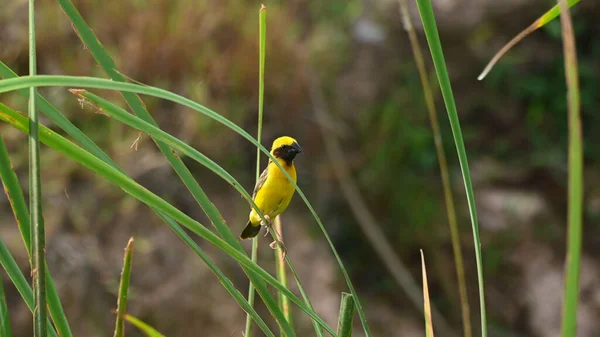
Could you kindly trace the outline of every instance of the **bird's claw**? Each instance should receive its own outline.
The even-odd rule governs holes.
[[[287,250],[285,246],[282,241],[279,241],[279,242],[276,240],[269,245],[271,249],[276,249],[281,248],[282,253],[281,260],[284,260],[287,254]]]

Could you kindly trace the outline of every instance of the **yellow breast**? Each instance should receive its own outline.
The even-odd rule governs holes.
[[[264,214],[273,219],[287,208],[293,196],[295,190],[293,185],[287,178],[281,169],[271,161],[267,167],[268,173],[267,178],[264,184],[256,194],[254,201]],[[293,163],[289,165],[282,160],[279,162],[296,183],[297,180],[296,171]],[[252,210],[250,214],[250,221],[254,224],[260,223],[260,217]]]

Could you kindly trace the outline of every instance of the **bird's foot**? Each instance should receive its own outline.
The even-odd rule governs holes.
[[[284,241],[276,240],[269,245],[271,249],[276,249],[281,248],[282,253],[281,258],[281,260],[284,260],[287,254],[287,249],[283,242]]]

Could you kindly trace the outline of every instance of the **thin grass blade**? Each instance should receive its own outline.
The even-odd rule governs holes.
[[[45,244],[45,232],[44,223],[42,215],[42,200],[40,166],[39,141],[39,121],[36,100],[37,89],[33,87],[30,88],[29,113],[30,130],[29,139],[29,181],[30,211],[31,215],[30,220],[32,230],[31,249],[31,271],[34,296],[34,314],[33,335],[36,337],[47,337],[47,328],[46,324],[47,318],[46,281]],[[37,64],[36,59],[35,19],[34,0],[29,0],[29,75],[36,75]]]
[[[264,280],[282,292],[301,309],[314,319],[331,334],[335,337],[335,332],[312,310],[307,307],[304,303],[266,271],[252,262],[245,254],[221,239],[205,227],[165,201],[117,170],[75,145],[46,127],[41,126],[40,138],[43,143],[84,166],[118,186],[127,193],[146,204],[162,212],[180,223],[218,248],[224,251],[230,256]],[[0,103],[0,118],[23,132],[28,132],[28,119],[22,115]]]
[[[135,326],[148,337],[166,337],[148,324],[133,316],[128,314],[124,314],[124,319],[128,321],[130,323]]]
[[[538,29],[542,27],[548,23],[553,20],[560,14],[560,10],[559,5],[556,5],[541,16],[529,26],[521,32],[500,49],[486,66],[482,72],[478,77],[478,80],[483,80],[492,69],[497,62],[513,47],[521,41],[526,37]],[[578,3],[581,0],[568,0],[568,6],[571,7]]]
[[[404,28],[407,32],[409,37],[415,61],[423,89],[425,103],[427,108],[436,150],[440,171],[444,193],[444,197],[450,232],[458,284],[464,335],[466,337],[472,337],[470,312],[464,267],[462,250],[460,242],[459,231],[451,185],[448,165],[444,148],[431,85],[421,49],[421,46],[414,28],[408,9],[407,0],[399,0],[402,18],[404,24]]]
[[[0,238],[0,263],[4,269],[31,312],[33,313],[34,306],[33,291],[21,271],[16,262],[10,253],[3,241]],[[47,320],[47,328],[51,337],[57,337],[57,335],[49,320]]]
[[[264,96],[264,73],[265,65],[266,33],[266,7],[262,4],[259,13],[259,89],[257,135],[257,141],[261,143],[262,135],[263,114]],[[251,260],[256,263],[258,262],[258,237],[256,236],[252,239],[251,252]],[[255,298],[255,293],[254,284],[250,281],[248,292],[248,301],[251,306],[254,306]],[[248,337],[252,337],[252,320],[247,315],[244,336]],[[260,151],[257,147],[256,166],[256,181],[259,181],[260,171]],[[287,318],[285,314],[283,316]]]
[[[124,262],[122,271],[121,276],[118,297],[118,302],[116,314],[116,321],[115,326],[114,337],[124,337],[124,320],[123,318],[126,313],[127,309],[127,299],[128,295],[131,271],[131,260],[132,256],[134,240],[132,236],[129,240],[125,250]]]
[[[481,326],[482,337],[487,337],[487,330],[484,287],[482,259],[481,254],[481,247],[475,200],[465,147],[456,106],[439,36],[436,25],[435,17],[429,0],[417,0],[418,9],[422,20],[429,47],[448,114],[455,143],[465,187],[470,214],[474,241],[478,279],[478,283],[480,302]]]
[[[425,311],[424,317],[425,321],[426,329],[426,337],[434,337],[432,320],[430,300],[428,287],[428,283],[426,270],[425,261],[424,257],[423,250],[420,250],[421,255],[423,286],[424,305]]]
[[[566,0],[558,0],[560,7],[560,15],[561,19],[565,74],[566,78],[568,103],[569,144],[568,197],[568,227],[565,288],[564,292],[562,326],[562,337],[577,336],[577,318],[582,249],[583,185],[583,163],[581,114],[577,56],[573,26]]]
[[[0,336],[7,337],[12,337],[12,332],[9,314],[3,285],[2,278],[0,278]]]

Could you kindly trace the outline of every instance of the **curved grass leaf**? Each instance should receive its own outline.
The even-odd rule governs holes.
[[[581,112],[577,58],[576,48],[572,22],[566,0],[558,0],[560,6],[565,74],[567,84],[569,136],[568,183],[568,231],[565,287],[564,292],[562,326],[562,337],[577,336],[577,317],[579,294],[582,246],[583,188],[583,164]]]
[[[12,168],[8,153],[2,137],[0,135],[0,177],[4,185],[5,191],[9,200],[19,229],[27,251],[31,258],[30,244],[31,238],[30,219],[25,200],[17,176]],[[47,301],[49,310],[52,318],[60,335],[64,337],[73,337],[65,314],[60,301],[57,290],[46,264],[47,294]]]
[[[307,307],[304,303],[266,271],[252,262],[247,256],[217,236],[205,227],[128,177],[89,153],[76,146],[64,138],[46,127],[41,126],[40,133],[40,138],[43,143],[79,163],[118,186],[127,193],[146,204],[162,212],[180,223],[218,248],[224,251],[242,265],[249,269],[259,277],[283,292],[287,297],[334,336],[334,331],[315,313]],[[23,132],[28,132],[27,118],[2,104],[0,104],[0,118]]]
[[[465,188],[471,219],[477,268],[480,303],[482,337],[487,337],[487,331],[484,288],[483,271],[480,239],[475,200],[465,147],[455,102],[439,36],[436,25],[435,17],[429,0],[416,0],[421,18],[440,86],[446,107],[457,151]]]
[[[150,337],[166,337],[148,324],[133,316],[128,314],[124,314],[124,319],[135,326],[147,336]]]
[[[131,260],[132,256],[134,240],[132,236],[129,240],[125,250],[124,264],[123,265],[118,295],[118,302],[116,315],[117,315],[116,319],[114,337],[124,337],[124,322],[123,318],[126,313],[127,309],[127,299],[128,295],[131,271]]]
[[[486,66],[482,72],[478,77],[478,80],[483,80],[492,69],[497,62],[513,47],[527,36],[556,18],[560,13],[559,5],[555,5],[555,6],[541,16],[529,26],[521,32],[500,49],[490,61]],[[578,3],[581,0],[568,0],[568,6],[570,7]]]
[[[236,301],[241,308],[253,317],[262,331],[268,336],[274,336],[262,319],[231,282],[202,250],[181,228],[177,223],[163,214],[155,210],[159,216],[207,265],[217,277],[221,283]],[[89,152],[114,168],[124,173],[110,157],[44,98],[38,94],[38,101],[41,111],[62,129],[85,148]],[[55,288],[51,278],[48,278],[50,287],[48,297],[51,315],[55,316],[52,309],[54,303],[58,303],[58,308],[62,313],[62,308]],[[0,76],[6,78],[14,78],[19,77],[10,68],[0,61]],[[216,223],[218,228],[224,227],[228,231],[227,226],[218,227],[218,219],[222,219],[219,213],[210,212],[211,209],[216,209],[211,203],[206,209],[207,213],[212,222]],[[24,215],[28,218],[27,209],[21,192],[19,188],[18,191],[21,195],[17,200],[22,200]],[[18,91],[28,99],[29,93],[25,88]],[[27,219],[25,228],[29,234],[28,220]],[[29,235],[22,234],[27,240],[29,243]],[[66,331],[64,336],[70,336],[70,331]],[[228,235],[234,240],[232,234]],[[66,327],[68,330],[68,323]]]
[[[367,337],[371,336],[370,330],[366,321],[366,316],[347,272],[335,247],[320,218],[307,198],[291,177],[274,158],[269,151],[244,130],[223,116],[191,100],[171,92],[158,88],[128,83],[123,83],[97,78],[89,77],[37,75],[17,78],[0,81],[0,92],[4,92],[26,88],[30,86],[64,86],[93,88],[132,92],[143,94],[165,99],[186,106],[211,118],[224,125],[242,136],[257,147],[277,165],[294,187],[299,196],[304,202],[319,226],[336,259],[350,292],[353,294],[358,314]],[[258,212],[262,219],[264,220],[264,216]]]

